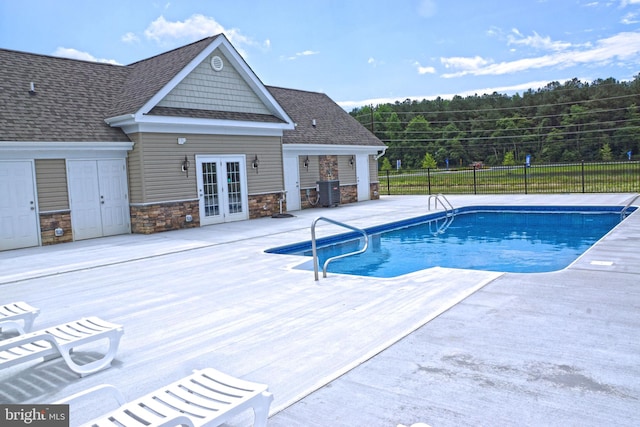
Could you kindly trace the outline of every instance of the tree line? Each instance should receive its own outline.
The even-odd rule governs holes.
[[[640,156],[640,73],[630,81],[618,81],[612,78],[596,80],[590,83],[575,78],[564,83],[552,82],[541,88],[510,96],[496,93],[463,97],[455,95],[452,99],[414,100],[357,108],[349,113],[371,131],[389,147],[381,161],[384,168],[395,168],[399,159],[402,168],[470,166],[479,162],[487,165],[522,164],[528,159],[532,162],[542,163],[631,160]]]

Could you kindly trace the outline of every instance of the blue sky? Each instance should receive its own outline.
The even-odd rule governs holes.
[[[348,111],[357,106],[415,99],[472,95],[496,92],[511,94],[541,87],[552,81],[562,82],[574,78],[589,82],[599,78],[632,79],[640,71],[640,0],[382,0],[171,0],[0,0],[0,48],[82,59],[128,64],[223,31],[264,84],[326,93]]]

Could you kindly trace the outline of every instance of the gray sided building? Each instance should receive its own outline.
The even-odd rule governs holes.
[[[0,49],[0,251],[127,233],[151,233],[275,215],[282,205],[288,212],[324,204],[318,201],[316,182],[339,182],[340,204],[378,198],[377,158],[385,151],[385,145],[323,93],[265,86],[222,34],[126,66],[108,65]]]

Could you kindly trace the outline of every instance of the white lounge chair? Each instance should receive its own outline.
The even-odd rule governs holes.
[[[15,329],[22,334],[31,330],[35,319],[38,315],[40,310],[31,306],[24,302],[16,302],[0,306],[0,331],[3,331],[7,329]],[[20,323],[21,320],[22,326]]]
[[[47,360],[62,357],[70,369],[82,376],[97,372],[109,366],[115,356],[123,330],[122,326],[108,322],[96,317],[89,317],[65,324],[19,335],[15,337],[0,341],[0,369],[5,368],[40,358]],[[85,344],[105,339],[109,341],[109,347],[103,358],[81,365],[75,362],[71,357],[73,349]]]
[[[269,408],[273,398],[266,385],[238,379],[211,368],[195,370],[193,374],[126,404],[122,394],[112,385],[100,385],[74,395],[54,403],[59,404],[71,404],[79,399],[89,397],[107,391],[122,405],[117,409],[99,418],[93,420],[83,425],[104,427],[109,426],[129,427],[136,426],[158,427],[181,426],[218,426],[251,407],[254,412],[254,426],[263,427],[267,424]]]

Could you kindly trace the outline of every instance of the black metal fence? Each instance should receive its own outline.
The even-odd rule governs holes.
[[[442,169],[430,169],[387,171],[380,171],[380,193],[391,195],[438,194],[524,194],[547,193],[597,193],[640,192],[640,161],[628,161],[626,162],[611,162],[533,165],[504,166],[485,168],[472,167],[446,170]]]

